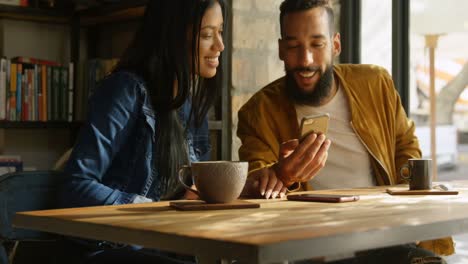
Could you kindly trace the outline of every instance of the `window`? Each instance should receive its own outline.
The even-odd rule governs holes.
[[[361,64],[373,64],[381,66],[387,69],[387,70],[391,75],[392,69],[392,0],[382,0],[378,1],[372,0],[361,0]]]
[[[457,166],[464,157],[461,152],[468,143],[466,136],[468,132],[468,92],[466,88],[468,83],[468,50],[465,45],[468,41],[468,19],[464,12],[468,9],[468,2],[464,0],[451,0],[450,2],[434,0],[410,0],[410,7],[410,105],[409,110],[411,118],[415,121],[423,155],[431,159],[431,124],[430,66],[431,43],[427,41],[432,35],[436,45],[434,52],[435,102],[434,106],[435,118],[435,149],[437,165],[439,169],[439,178],[443,181],[444,168]]]

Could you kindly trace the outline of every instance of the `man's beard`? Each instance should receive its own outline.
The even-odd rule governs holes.
[[[314,88],[312,92],[307,92],[303,91],[298,85],[294,77],[295,72],[308,71],[315,71],[321,69],[314,67],[301,67],[290,70],[286,69],[286,90],[288,95],[295,103],[300,105],[319,106],[323,99],[327,98],[330,94],[332,85],[333,77],[333,65],[329,64],[323,72],[320,72],[320,78]]]

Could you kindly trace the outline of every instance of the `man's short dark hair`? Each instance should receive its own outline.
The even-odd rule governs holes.
[[[332,37],[334,32],[334,12],[328,0],[284,0],[280,6],[280,26],[281,36],[283,36],[283,24],[284,16],[289,13],[297,12],[306,10],[318,7],[324,8],[327,12],[329,25],[330,37]]]

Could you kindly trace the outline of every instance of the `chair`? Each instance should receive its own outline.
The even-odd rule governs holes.
[[[0,263],[12,263],[15,252],[20,242],[33,241],[32,244],[40,246],[41,243],[45,243],[56,240],[59,236],[42,232],[13,228],[12,224],[12,220],[15,213],[21,211],[25,211],[57,208],[57,194],[59,186],[63,178],[63,173],[55,171],[29,171],[25,172],[16,172],[0,175]],[[6,251],[5,244],[14,245],[12,249]]]
[[[63,171],[66,164],[70,157],[71,153],[73,149],[74,148],[70,148],[63,154],[61,156],[56,162],[53,167],[53,170],[58,171]]]

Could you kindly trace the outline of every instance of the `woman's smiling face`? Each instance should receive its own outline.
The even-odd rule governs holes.
[[[211,78],[215,76],[219,62],[219,58],[224,48],[222,35],[223,31],[223,13],[220,5],[217,1],[214,5],[207,9],[202,19],[199,35],[198,53],[199,52],[197,67],[196,71],[199,76],[206,78]]]

